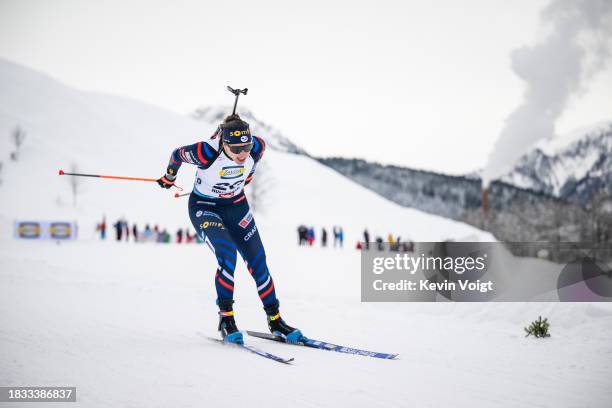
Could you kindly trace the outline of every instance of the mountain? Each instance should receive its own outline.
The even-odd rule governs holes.
[[[531,151],[521,157],[511,172],[493,183],[496,191],[505,191],[498,199],[493,197],[492,207],[500,209],[506,207],[509,198],[531,196],[536,199],[576,202],[586,207],[603,190],[612,191],[612,122],[604,122],[590,128],[580,130],[567,135],[538,143]],[[317,160],[360,184],[399,204],[458,220],[466,209],[480,208],[482,204],[481,181],[479,171],[460,176],[455,176],[392,165],[386,165],[355,158],[330,157]]]
[[[587,205],[601,190],[606,188],[612,193],[612,122],[604,122],[588,128],[578,130],[562,137],[555,138],[538,143],[531,151],[521,157],[510,173],[502,177],[503,181],[513,185]]]
[[[330,167],[361,185],[372,190],[398,204],[453,219],[461,219],[467,210],[479,210],[483,207],[482,198],[482,184],[480,179],[472,175],[460,176],[454,176],[428,171],[419,170],[391,165],[384,165],[359,159],[352,159],[336,157],[317,159],[322,163]],[[498,181],[494,181],[489,188],[490,207],[495,210],[505,210],[513,200],[540,201],[561,201],[554,196],[517,187],[508,183]]]
[[[376,163],[363,160],[334,157],[317,159],[321,162],[361,185],[400,205],[465,222],[491,232],[499,239],[505,241],[581,241],[592,242],[611,241],[612,237],[601,231],[612,230],[612,213],[609,193],[612,189],[612,124],[608,122],[561,137],[539,143],[533,150],[521,157],[512,171],[500,180],[493,181],[488,189],[489,213],[484,212],[482,183],[478,173],[473,173],[463,176],[452,176],[434,172]]]
[[[305,149],[298,146],[282,134],[279,130],[256,117],[249,109],[239,108],[238,112],[242,119],[248,122],[252,133],[258,135],[265,135],[265,139],[268,147],[278,151],[309,156]],[[199,108],[194,111],[191,116],[196,119],[204,122],[215,127],[222,122],[225,117],[229,115],[232,110],[232,106],[210,106]]]

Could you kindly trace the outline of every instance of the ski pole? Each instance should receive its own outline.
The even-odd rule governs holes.
[[[185,196],[187,196],[191,194],[190,192],[186,193],[181,193],[180,195],[177,191],[177,193],[175,193],[175,198],[179,198]]]
[[[59,174],[60,176],[65,175],[70,176],[85,177],[89,177],[109,179],[114,179],[134,181],[138,181],[157,182],[157,179],[147,178],[142,178],[122,176],[99,175],[95,174],[70,173],[64,171],[60,169]],[[184,190],[179,185],[173,184],[179,191]]]
[[[235,95],[235,101],[232,114],[233,116],[236,112],[236,109],[239,96],[241,93],[247,96],[248,88],[245,88],[241,90],[239,89],[234,89],[229,86],[227,86],[227,88],[231,93]]]

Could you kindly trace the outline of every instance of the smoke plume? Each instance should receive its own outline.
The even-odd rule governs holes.
[[[541,12],[541,20],[549,30],[544,41],[531,46],[526,46],[513,50],[511,57],[512,70],[525,81],[526,87],[522,103],[510,114],[489,158],[483,173],[483,186],[488,186],[489,182],[506,174],[525,151],[537,141],[554,135],[556,121],[564,111],[571,96],[582,91],[585,82],[605,66],[610,56],[610,48],[612,29],[612,0],[554,0]]]

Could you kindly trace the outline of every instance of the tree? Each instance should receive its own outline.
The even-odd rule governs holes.
[[[524,329],[527,333],[526,337],[533,334],[537,338],[541,338],[550,337],[550,333],[548,332],[549,324],[546,317],[543,321],[541,316],[539,316],[539,319],[531,323],[528,329],[526,326]]]
[[[18,125],[13,131],[11,135],[11,140],[12,140],[15,147],[15,151],[11,153],[10,157],[13,161],[17,161],[19,157],[20,148],[22,145],[26,137],[26,134]]]
[[[591,218],[593,233],[593,242],[600,243],[607,243],[612,241],[612,198],[607,188],[602,188],[594,198],[591,204]]]
[[[69,181],[72,194],[73,198],[73,206],[76,207],[78,193],[82,190],[80,189],[81,185],[81,182],[79,177],[69,177],[68,180]],[[76,163],[71,164],[71,172],[73,173],[77,173],[79,172],[78,167]]]

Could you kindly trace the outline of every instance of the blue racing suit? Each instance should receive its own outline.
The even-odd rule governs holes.
[[[238,165],[225,154],[219,136],[215,135],[211,139],[191,145],[177,148],[173,151],[166,173],[175,177],[182,163],[189,163],[197,166],[196,179],[188,204],[190,219],[198,235],[212,251],[219,263],[215,275],[215,283],[218,301],[233,299],[234,285],[234,275],[238,251],[246,263],[248,271],[255,281],[259,296],[264,306],[274,304],[277,300],[273,280],[268,269],[265,252],[256,223],[244,193],[244,186],[253,179],[256,165],[261,159],[265,150],[265,143],[260,137],[253,136],[253,147],[245,164]]]

